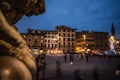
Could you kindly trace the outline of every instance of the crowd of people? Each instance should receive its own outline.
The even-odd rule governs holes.
[[[37,67],[36,80],[47,80],[45,75],[46,65],[46,60],[45,62],[46,55],[42,54],[43,55],[40,54],[36,56],[36,63]],[[60,60],[56,60],[56,76],[57,80],[61,80],[62,76],[62,71],[61,67],[62,63]],[[75,58],[74,54],[64,54],[63,59],[65,63],[67,63],[74,64],[74,56]],[[98,68],[98,66],[95,66],[92,73],[93,75],[93,80],[100,80],[99,66]],[[76,71],[75,69],[74,76],[74,80],[84,80],[84,77],[79,69],[77,69]],[[84,59],[87,64],[89,61],[90,54],[76,54],[78,55],[78,59],[81,60],[83,60]],[[120,80],[120,64],[119,60],[116,64],[116,69],[115,73],[118,78],[117,80]]]

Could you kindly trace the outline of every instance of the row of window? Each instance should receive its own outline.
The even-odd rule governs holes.
[[[63,40],[60,38],[59,38],[59,42],[64,41],[73,41],[74,43],[75,39],[73,38],[63,38]],[[57,43],[58,41],[57,39],[53,40],[44,40],[44,42],[51,43]],[[38,39],[34,39],[34,42],[37,43],[38,41]],[[32,39],[28,39],[28,42],[31,42]],[[40,41],[43,42],[43,40]]]
[[[100,35],[96,36],[96,35],[91,36],[93,35],[86,35],[86,38],[99,39],[107,39],[108,36]],[[79,39],[85,38],[82,36],[77,36],[78,40]]]
[[[86,40],[77,40],[77,42],[94,42],[94,40],[88,39]]]
[[[95,47],[102,47],[100,46],[105,47],[109,45],[105,44],[95,44],[97,45],[93,44],[91,44],[88,46]],[[77,45],[77,47],[86,47],[86,45],[84,44],[80,45]]]
[[[75,41],[75,38],[62,38],[64,39],[60,38],[59,37],[59,41]]]
[[[70,29],[60,29],[57,31],[62,32],[74,32],[76,30]]]
[[[36,33],[41,34],[46,33],[44,31],[34,30],[28,30],[28,33],[34,33],[32,34]]]
[[[74,48],[76,46],[74,45],[63,45],[63,46],[55,44],[48,44],[43,47],[50,48],[72,48],[70,47]]]
[[[57,36],[55,35],[46,35],[46,38],[57,38]]]
[[[75,44],[73,43],[60,43],[58,44],[44,44],[45,47],[48,47],[46,46],[53,48],[52,46],[57,47],[75,47]],[[41,46],[41,44],[37,44],[37,43],[32,44],[28,43],[28,45],[32,45]]]
[[[63,35],[63,33],[59,33],[59,36],[68,37],[75,37],[75,34],[68,34],[64,33]]]
[[[35,30],[29,30],[28,33],[33,33],[44,34],[42,33],[47,34],[56,34],[56,32],[52,32],[42,31],[37,30],[39,31]],[[62,32],[74,32],[74,30],[64,29],[60,29],[57,31]]]
[[[64,43],[59,42],[59,45],[63,45],[61,44],[66,45],[70,46],[70,45],[74,46],[76,44],[74,42],[70,43],[71,42],[62,42]]]

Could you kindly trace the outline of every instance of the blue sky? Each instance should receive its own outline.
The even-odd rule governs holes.
[[[43,14],[36,16],[27,17],[25,16],[19,21],[15,24],[19,30],[19,32],[26,32],[26,29],[29,28],[35,29],[50,30],[55,30],[55,26],[64,25],[65,25],[69,27],[77,28],[77,31],[86,30],[93,31],[97,31],[110,32],[111,27],[112,23],[113,22],[115,26],[117,37],[119,37],[120,39],[120,0],[45,0],[46,8],[46,12]]]

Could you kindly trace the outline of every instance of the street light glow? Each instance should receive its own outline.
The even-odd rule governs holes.
[[[111,41],[115,42],[115,40],[114,36],[111,36],[110,39]]]
[[[84,40],[86,41],[86,35],[83,35]]]

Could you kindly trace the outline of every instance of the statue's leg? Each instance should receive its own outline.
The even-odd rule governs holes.
[[[32,77],[30,72],[26,65],[19,60],[13,57],[7,56],[0,56],[0,80],[32,80]]]
[[[26,42],[22,38],[17,31],[12,28],[7,22],[1,10],[0,11],[0,55],[5,55],[14,57],[18,59],[24,63],[28,68],[31,72],[32,75],[35,74],[36,70],[36,66],[34,57],[32,53],[26,44]]]

